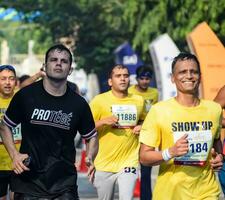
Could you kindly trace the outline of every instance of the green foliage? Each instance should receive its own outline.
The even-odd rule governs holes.
[[[225,20],[224,15],[225,5],[225,1],[221,1],[217,0],[213,1],[207,0],[170,0],[150,1],[129,0],[126,4],[126,9],[124,13],[124,18],[128,21],[129,29],[135,31],[134,37],[132,41],[133,47],[141,49],[142,55],[145,60],[148,53],[148,44],[158,36],[166,32],[172,37],[181,50],[188,50],[187,45],[185,39],[188,33],[191,32],[196,25],[204,21],[206,21],[221,40],[225,44],[224,26]],[[139,22],[138,24],[137,18]]]
[[[88,72],[94,71],[98,72],[105,68],[112,65],[114,61],[113,51],[117,46],[126,41],[129,41],[142,57],[145,62],[149,62],[150,57],[148,47],[149,43],[158,36],[166,32],[170,35],[181,50],[188,50],[186,39],[187,34],[192,31],[195,26],[203,21],[207,22],[224,44],[225,42],[225,1],[217,0],[127,0],[75,0],[61,0],[57,1],[47,0],[9,0],[5,1],[0,1],[1,6],[14,8],[18,11],[23,13],[23,19],[26,25],[31,23],[31,34],[22,31],[17,33],[19,34],[12,36],[18,40],[13,42],[17,50],[17,42],[22,41],[22,45],[26,38],[35,37],[40,45],[35,47],[37,51],[44,50],[51,41],[58,42],[61,37],[72,37],[76,41],[74,52],[76,58],[78,62],[78,66],[83,68]],[[4,32],[0,31],[0,37]],[[24,37],[19,36],[21,33]]]
[[[1,30],[0,39],[1,42],[4,39],[8,41],[8,43],[11,53],[18,53],[23,54],[27,53],[28,49],[28,41],[32,39],[33,40],[35,41],[34,50],[35,54],[41,54],[45,53],[45,49],[49,47],[49,45],[53,43],[52,42],[51,37],[49,37],[50,34],[48,33],[40,27],[34,24],[23,24],[20,22],[0,21]]]
[[[113,52],[115,48],[123,42],[125,38],[129,40],[129,35],[125,26],[122,18],[123,12],[123,6],[121,2],[113,0],[108,1],[103,4],[98,0],[91,1],[83,0],[80,9],[82,10],[82,14],[79,19],[79,28],[78,32],[79,34],[77,43],[77,47],[75,52],[79,57],[78,62],[78,66],[82,67],[88,72],[93,71],[98,72],[104,68],[108,67],[112,65],[114,61],[114,57]]]

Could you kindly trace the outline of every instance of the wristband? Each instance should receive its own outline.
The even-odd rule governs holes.
[[[166,149],[162,151],[162,156],[164,161],[169,161],[172,157],[169,152],[169,149]]]

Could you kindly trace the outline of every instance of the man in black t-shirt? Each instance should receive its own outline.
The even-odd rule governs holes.
[[[46,76],[40,81],[34,83],[20,90],[13,98],[7,110],[0,128],[1,135],[5,146],[13,162],[13,169],[15,173],[11,185],[12,189],[15,193],[15,200],[36,199],[44,198],[45,199],[69,200],[78,199],[76,180],[77,180],[77,173],[74,166],[75,156],[74,138],[78,130],[87,143],[87,158],[90,176],[92,176],[94,168],[93,162],[98,150],[97,134],[91,112],[89,107],[85,100],[73,91],[67,84],[67,77],[71,72],[72,55],[68,49],[62,45],[55,45],[47,51],[45,59],[45,66]],[[12,135],[10,129],[14,127],[21,122],[22,138],[20,152],[17,151],[14,145]]]

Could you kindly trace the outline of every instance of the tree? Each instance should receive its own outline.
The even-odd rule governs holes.
[[[224,18],[225,2],[217,0],[213,1],[206,0],[202,1],[190,0],[179,0],[181,1],[173,0],[148,1],[130,0],[126,2],[124,17],[128,21],[129,29],[134,31],[134,37],[132,41],[134,48],[139,48],[146,59],[146,57],[148,50],[148,44],[154,39],[161,34],[167,32],[174,40],[181,50],[188,50],[185,38],[188,33],[192,31],[195,26],[202,21],[206,21],[219,37],[224,44],[225,42],[225,22]]]
[[[113,50],[124,41],[124,37],[129,40],[132,36],[127,30],[122,17],[124,8],[124,6],[120,0],[107,0],[104,4],[99,0],[79,0],[75,1],[71,0],[58,1],[54,2],[50,0],[27,0],[13,1],[8,1],[4,1],[0,4],[6,7],[13,7],[18,11],[23,13],[21,18],[26,22],[32,22],[40,25],[50,32],[54,42],[58,42],[61,37],[73,37],[76,43],[76,47],[74,53],[77,58],[78,66],[82,67],[88,72],[94,71],[99,72],[103,68],[113,64]]]
[[[28,47],[28,41],[32,39],[33,40],[35,41],[34,52],[37,54],[41,54],[45,53],[45,49],[49,47],[50,44],[52,44],[52,39],[53,38],[49,37],[49,33],[41,27],[37,25],[32,23],[26,24],[22,24],[21,22],[15,21],[16,22],[10,21],[0,21],[1,31],[0,37],[0,41],[4,39],[8,41],[8,43],[11,53],[15,54],[16,53],[23,54],[27,53]]]
[[[181,50],[188,50],[186,40],[186,36],[199,22],[206,21],[219,37],[224,44],[225,42],[225,22],[224,17],[225,1],[216,0],[212,1],[208,0],[142,0],[107,0],[103,2],[102,0],[66,0],[62,1],[42,0],[21,0],[17,1],[11,0],[0,1],[1,5],[5,7],[11,7],[22,13],[21,16],[24,22],[36,24],[44,31],[48,32],[54,42],[58,42],[61,37],[72,37],[75,41],[74,53],[77,58],[78,65],[83,68],[88,72],[94,71],[99,72],[112,65],[114,58],[113,51],[117,46],[125,41],[130,41],[134,48],[142,57],[145,62],[150,62],[148,46],[150,42],[160,35],[166,32],[172,37]]]

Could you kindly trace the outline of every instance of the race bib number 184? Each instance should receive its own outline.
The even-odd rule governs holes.
[[[180,132],[174,132],[174,143],[186,133],[188,134],[188,139],[189,149],[188,153],[183,156],[179,157],[175,157],[174,162],[174,164],[181,165],[204,166],[203,165],[205,164],[212,146],[212,134],[210,130],[202,130],[204,131],[200,131]]]

